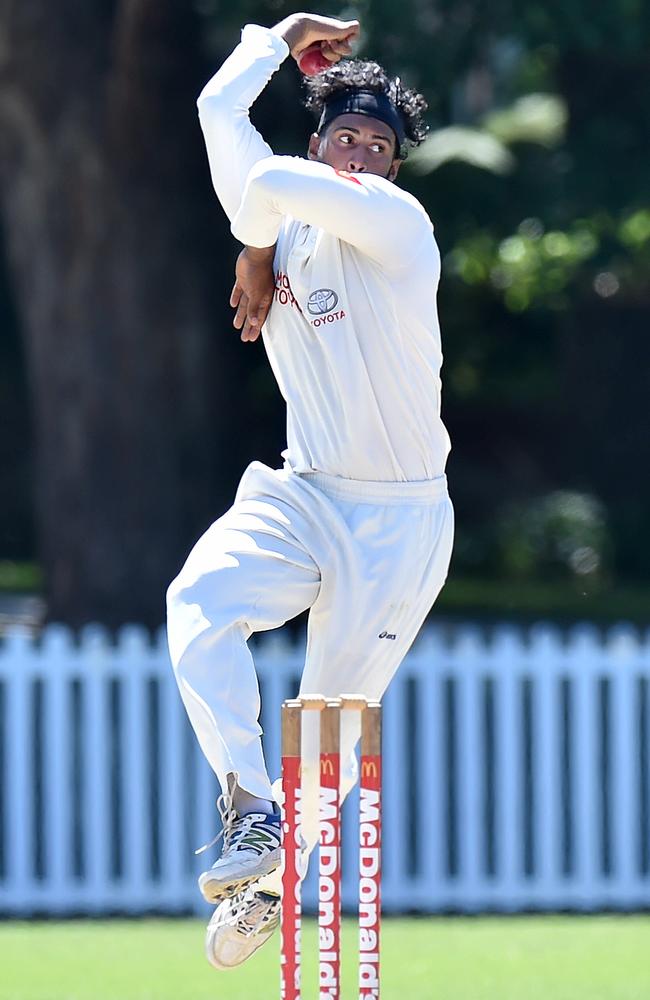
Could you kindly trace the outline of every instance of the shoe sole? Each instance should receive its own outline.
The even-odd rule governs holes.
[[[232,876],[227,879],[219,879],[216,873],[211,870],[199,876],[198,883],[201,894],[208,903],[217,904],[225,899],[233,896],[259,880],[275,871],[280,865],[280,857],[269,856],[253,873],[248,873],[240,877]]]

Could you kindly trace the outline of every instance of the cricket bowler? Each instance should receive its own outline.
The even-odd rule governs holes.
[[[360,24],[308,14],[294,14],[271,29],[247,24],[237,47],[200,94],[198,105],[214,188],[242,247],[231,301],[242,342],[262,341],[287,409],[287,445],[280,470],[254,462],[244,472],[232,507],[198,540],[168,592],[168,639],[180,693],[201,748],[221,785],[221,854],[198,881],[204,897],[216,906],[206,937],[206,956],[217,969],[237,967],[270,938],[280,918],[280,813],[262,753],[259,688],[248,641],[254,632],[274,629],[309,608],[307,647],[300,692],[336,697],[347,690],[380,700],[446,580],[453,542],[453,512],[444,471],[450,443],[441,418],[441,343],[436,301],[441,262],[430,219],[419,202],[395,183],[408,150],[425,139],[424,98],[392,78],[376,63],[348,58]],[[317,116],[305,157],[275,155],[248,119],[251,105],[290,54],[296,61],[316,42],[330,65],[306,79],[307,105]],[[306,857],[318,841],[318,745],[316,717],[303,736],[303,833]],[[341,736],[342,796],[356,781],[357,714],[344,711]]]

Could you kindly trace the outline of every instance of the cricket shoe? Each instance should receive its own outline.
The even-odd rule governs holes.
[[[223,824],[223,846],[221,856],[210,869],[199,876],[198,882],[201,893],[208,902],[215,904],[227,897],[232,896],[260,878],[268,875],[279,867],[281,859],[281,823],[279,814],[250,813],[240,817],[235,813],[227,799],[221,799],[218,804]]]
[[[281,901],[279,896],[255,891],[250,887],[230,898],[223,900],[216,909],[208,925],[205,940],[205,953],[208,960],[214,968],[223,971],[239,966],[254,954],[272,935],[280,921]]]

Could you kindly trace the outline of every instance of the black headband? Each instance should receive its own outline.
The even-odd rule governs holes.
[[[351,113],[359,114],[374,118],[383,122],[391,128],[396,136],[398,154],[400,158],[405,159],[408,151],[404,122],[401,113],[387,95],[381,92],[374,92],[366,90],[351,89],[334,96],[325,103],[317,130],[319,135],[333,119],[341,115]]]

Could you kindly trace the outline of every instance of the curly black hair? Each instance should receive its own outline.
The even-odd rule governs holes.
[[[409,144],[414,147],[420,145],[427,135],[428,127],[424,121],[423,114],[428,106],[424,97],[416,91],[402,87],[399,77],[392,79],[377,62],[357,59],[343,59],[328,68],[312,76],[304,77],[307,94],[304,105],[319,117],[326,103],[333,97],[350,90],[362,90],[385,94],[397,108],[403,118],[406,136]]]

